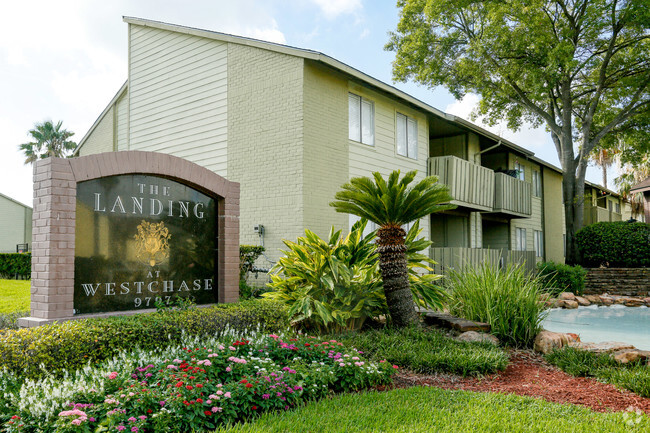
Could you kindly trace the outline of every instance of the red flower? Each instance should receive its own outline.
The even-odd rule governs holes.
[[[254,385],[250,383],[246,383],[245,387],[248,388],[252,388],[253,386]]]
[[[201,384],[196,384],[195,387],[197,388],[201,388],[204,386]]]
[[[183,382],[181,381],[182,382],[178,382],[175,386],[178,388],[182,387],[183,386]]]
[[[198,403],[203,403],[203,399],[199,398],[197,398],[196,401]]]
[[[186,388],[187,390],[191,390],[194,388],[190,385],[187,385]]]
[[[244,384],[248,382],[246,379],[243,379],[238,382]]]
[[[309,347],[311,345],[309,343],[305,343],[305,347]]]
[[[147,413],[152,413],[153,412],[150,408],[149,410],[148,408]]]
[[[252,406],[253,411],[254,410],[257,410],[259,408],[256,406]]]
[[[204,414],[207,416],[211,416],[213,414],[209,411],[207,410],[203,412],[205,413]]]
[[[190,403],[187,401],[183,401],[183,405],[184,404],[187,406],[189,406]]]

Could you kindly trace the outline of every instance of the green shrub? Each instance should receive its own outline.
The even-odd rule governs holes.
[[[534,276],[528,276],[522,266],[508,266],[505,271],[484,264],[476,269],[468,267],[462,271],[450,271],[446,282],[451,292],[451,300],[449,306],[451,314],[467,319],[491,324],[491,331],[504,344],[516,347],[531,347],[535,337],[541,329],[541,323],[544,317],[544,304],[540,302],[541,286],[540,281]]]
[[[588,267],[597,267],[603,265],[611,267],[650,267],[650,224],[637,222],[633,223],[623,222],[601,222],[596,224],[588,225],[576,233],[576,242],[581,258],[581,265]]]
[[[17,322],[18,318],[30,316],[30,310],[13,312],[4,313],[0,313],[0,331],[7,329],[18,329]]]
[[[375,233],[363,234],[367,221],[361,220],[354,225],[348,236],[342,237],[341,232],[332,229],[328,240],[324,240],[309,230],[295,242],[283,241],[289,249],[272,269],[270,288],[274,290],[263,295],[283,302],[289,307],[290,318],[304,326],[324,332],[359,329],[366,319],[388,314],[379,267],[379,262],[374,241]],[[431,272],[431,259],[419,252],[430,247],[431,241],[416,239],[421,231],[416,222],[405,238],[409,271],[409,279],[414,299],[420,305],[439,309],[445,297],[444,291],[432,283],[441,277],[433,274],[423,274],[419,271]]]
[[[582,295],[584,288],[587,271],[579,265],[573,266],[551,262],[553,261],[537,263],[538,274],[544,286],[550,289],[557,289],[554,294],[566,291],[571,292],[577,295]]]
[[[408,327],[398,329],[392,328],[340,335],[334,336],[337,340],[355,347],[376,360],[384,359],[401,367],[420,373],[430,374],[444,372],[459,374],[465,376],[475,376],[493,373],[505,369],[508,363],[508,356],[505,351],[489,343],[478,343],[460,342],[446,336],[439,331],[431,328]]]
[[[240,245],[239,249],[240,265],[240,281],[245,281],[248,274],[251,270],[254,264],[254,263],[265,250],[264,246],[254,245]]]
[[[0,277],[13,278],[17,276],[25,278],[29,278],[31,274],[31,253],[0,253]]]
[[[144,349],[160,348],[178,341],[183,333],[199,336],[210,336],[219,335],[229,329],[242,330],[259,328],[264,332],[283,330],[288,326],[286,310],[282,305],[271,301],[257,300],[231,304],[224,304],[203,308],[192,308],[184,311],[170,310],[133,316],[114,316],[110,318],[78,320],[28,329],[8,330],[0,333],[0,370],[4,367],[16,372],[22,372],[29,377],[39,376],[42,372],[39,365],[43,364],[48,371],[57,373],[78,368],[90,361],[94,362],[105,359],[122,350],[138,346]]]

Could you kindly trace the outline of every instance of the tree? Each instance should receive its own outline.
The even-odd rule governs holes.
[[[355,215],[373,222],[380,227],[377,231],[377,249],[386,302],[394,325],[398,327],[404,327],[417,321],[417,315],[409,282],[405,240],[406,233],[402,226],[432,213],[454,208],[456,206],[445,204],[452,200],[446,185],[439,184],[436,176],[426,177],[414,185],[409,186],[416,176],[416,171],[407,172],[400,181],[400,170],[390,173],[387,181],[377,172],[373,173],[374,180],[367,177],[352,178],[335,196],[336,201],[329,203],[336,211]]]
[[[563,169],[563,199],[566,219],[567,261],[574,262],[577,258],[574,237],[583,224],[584,181],[589,155],[602,139],[617,128],[622,128],[637,116],[647,114],[649,109],[650,55],[649,31],[650,11],[645,0],[399,0],[400,20],[386,47],[396,53],[393,72],[395,79],[403,81],[411,79],[431,87],[443,84],[457,99],[469,92],[482,96],[476,112],[492,124],[505,119],[509,128],[516,130],[526,121],[538,126],[544,124],[549,131]]]
[[[69,156],[70,152],[75,149],[77,143],[67,140],[75,134],[62,128],[62,121],[59,121],[55,126],[51,120],[47,120],[41,123],[36,123],[34,128],[28,132],[34,141],[26,143],[20,144],[19,149],[26,155],[25,164],[31,164],[37,160],[49,157],[65,157]]]
[[[608,184],[607,169],[613,164],[614,160],[615,153],[611,150],[605,148],[599,147],[592,152],[589,158],[593,163],[601,168],[602,174],[602,184],[604,188],[608,188]]]

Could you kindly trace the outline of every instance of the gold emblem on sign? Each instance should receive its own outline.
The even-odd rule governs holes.
[[[163,222],[157,223],[150,223],[143,220],[141,224],[137,227],[138,232],[134,237],[137,242],[136,249],[136,256],[140,261],[153,267],[158,264],[169,258],[169,246],[168,242],[171,237],[168,228],[165,227]]]

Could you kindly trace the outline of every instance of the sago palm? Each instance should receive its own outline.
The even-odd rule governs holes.
[[[55,125],[52,121],[48,120],[41,123],[37,123],[33,129],[28,132],[34,141],[26,143],[20,144],[19,148],[26,156],[25,164],[31,164],[37,160],[49,157],[66,157],[76,146],[75,142],[68,140],[75,133],[62,128],[62,120]]]
[[[406,234],[403,225],[433,213],[456,207],[448,204],[452,200],[447,185],[439,184],[436,176],[427,177],[411,186],[417,172],[411,170],[400,180],[400,170],[391,173],[387,181],[377,172],[373,173],[374,180],[367,177],[354,178],[342,186],[342,190],[336,193],[334,202],[330,203],[337,211],[355,215],[373,222],[379,226],[377,233],[377,250],[379,254],[380,268],[387,305],[394,325],[400,327],[406,326],[417,321],[417,315],[409,284],[405,239]]]

